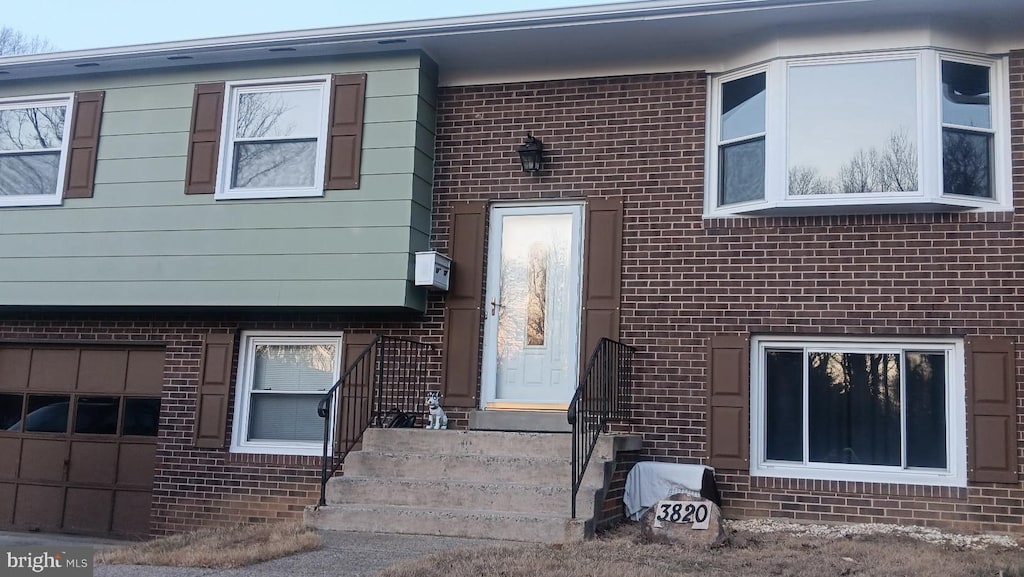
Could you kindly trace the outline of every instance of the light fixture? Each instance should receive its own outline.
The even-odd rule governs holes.
[[[531,174],[540,171],[543,165],[543,146],[541,142],[528,133],[525,143],[517,147],[517,151],[519,155],[522,166],[522,170]]]

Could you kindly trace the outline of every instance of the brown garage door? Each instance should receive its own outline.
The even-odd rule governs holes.
[[[0,345],[0,464],[0,528],[58,531],[103,535],[143,535],[148,533],[164,362],[163,348]]]

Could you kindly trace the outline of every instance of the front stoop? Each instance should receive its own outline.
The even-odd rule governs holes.
[[[563,544],[592,536],[595,515],[599,512],[613,475],[616,452],[639,450],[639,436],[609,435],[600,437],[577,498],[577,521],[570,518],[571,434],[482,431],[428,431],[417,429],[367,429],[361,450],[347,455],[343,474],[328,481],[327,506],[306,508],[305,523],[315,528],[348,531],[438,535]]]

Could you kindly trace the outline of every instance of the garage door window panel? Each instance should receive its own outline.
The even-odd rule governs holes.
[[[158,431],[160,408],[160,398],[126,398],[122,428],[122,435],[131,436],[142,436],[153,437],[157,436]]]
[[[24,396],[20,394],[0,394],[0,431],[19,431],[23,414]]]
[[[70,397],[65,395],[29,395],[28,399],[26,416],[24,420],[24,431],[42,433],[66,433],[68,429],[68,422],[70,402]]]
[[[78,397],[76,404],[74,433],[85,434],[112,435],[117,433],[118,418],[120,401],[119,397]]]

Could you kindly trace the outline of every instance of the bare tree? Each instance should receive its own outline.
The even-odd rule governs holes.
[[[54,46],[47,40],[38,36],[31,36],[9,27],[0,27],[0,56],[10,56],[54,51]]]
[[[991,142],[991,136],[974,134],[950,130],[945,130],[943,137],[943,177],[944,193],[976,196],[990,196],[990,172],[989,149]]]
[[[235,155],[233,187],[255,187],[294,184],[296,179],[312,178],[312,165],[309,160],[315,152],[316,139],[298,138],[289,140],[235,142]],[[236,115],[236,137],[249,138],[278,138],[290,136],[296,127],[281,120],[293,107],[275,93],[250,93],[239,99]]]
[[[856,193],[912,191],[918,190],[918,169],[917,148],[905,128],[893,132],[881,147],[862,148],[840,167],[835,179],[823,176],[817,168],[806,166],[792,167],[789,171],[789,195],[842,194]]]
[[[892,132],[882,149],[878,154],[877,164],[875,170],[878,181],[875,190],[888,192],[897,191],[916,191],[918,187],[918,174],[917,151],[916,144],[910,139],[907,129]]]
[[[789,169],[789,195],[805,195],[828,194],[832,193],[834,188],[831,182],[827,179],[821,176],[819,172],[816,168],[808,166],[796,166]]]
[[[854,157],[840,168],[839,175],[839,189],[844,193],[856,193],[871,192],[875,190],[874,177],[874,166],[877,160],[877,155],[860,149]]]

